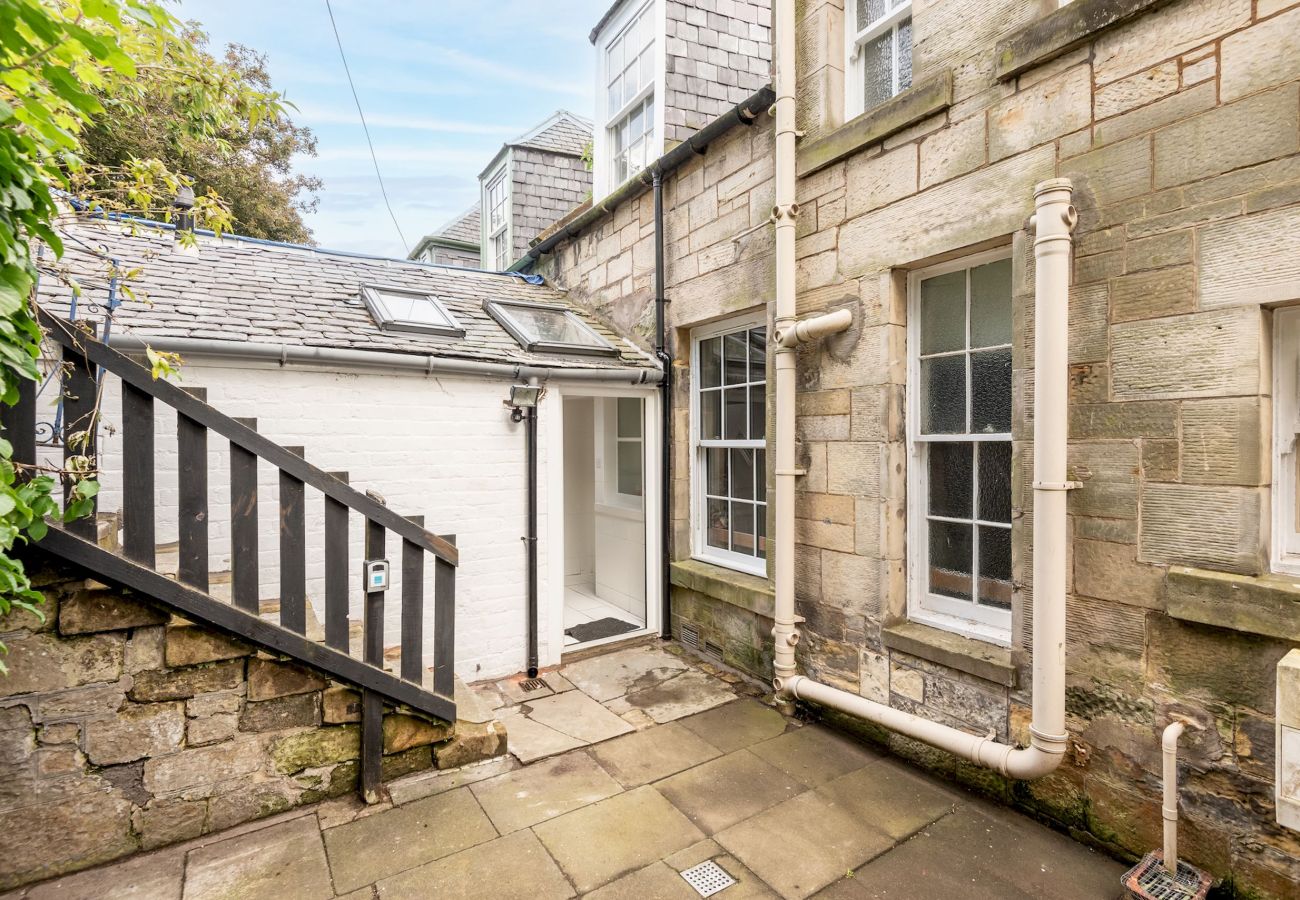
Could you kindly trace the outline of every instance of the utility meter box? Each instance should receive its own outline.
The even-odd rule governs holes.
[[[1275,793],[1278,824],[1300,831],[1300,649],[1293,649],[1278,663],[1276,700],[1277,720]]]
[[[383,592],[389,588],[389,562],[385,559],[376,559],[363,562],[365,593]]]

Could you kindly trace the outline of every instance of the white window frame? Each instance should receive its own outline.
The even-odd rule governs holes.
[[[908,0],[860,31],[856,31],[857,5],[868,0],[850,0],[844,15],[845,49],[845,115],[846,121],[866,112],[864,94],[864,75],[862,68],[865,59],[862,49],[866,44],[888,31],[893,31],[893,80],[891,96],[897,96],[903,89],[900,84],[900,69],[898,65],[898,26],[905,20],[913,16],[912,1]],[[913,41],[915,41],[915,27],[913,23]]]
[[[1273,389],[1272,506],[1273,512],[1272,535],[1272,570],[1281,574],[1300,575],[1300,497],[1297,493],[1300,488],[1300,447],[1298,443],[1300,432],[1300,307],[1289,307],[1274,311],[1273,332]]]
[[[645,473],[644,399],[638,396],[629,395],[595,399],[595,431],[598,436],[596,450],[596,466],[603,473],[599,484],[600,494],[598,501],[600,505],[639,510],[644,508]],[[641,470],[640,475],[641,494],[625,494],[618,489],[618,452],[622,444],[634,445]],[[642,433],[634,437],[623,437],[618,434],[618,404],[626,400],[638,402],[639,408],[638,422]]]
[[[767,318],[764,309],[697,328],[691,333],[691,385],[690,408],[692,557],[701,561],[764,577],[767,573],[767,559],[710,546],[706,540],[707,514],[705,451],[710,448],[760,449],[764,454],[764,470],[769,471],[766,439],[729,440],[725,439],[704,441],[700,437],[701,416],[700,405],[700,343],[707,339],[760,326],[767,332]],[[770,498],[765,496],[761,510],[756,506],[756,515],[765,515]],[[767,544],[771,548],[771,535]]]
[[[595,80],[596,106],[593,133],[593,196],[597,201],[621,185],[613,183],[613,143],[611,137],[612,126],[649,96],[654,100],[654,121],[647,161],[653,161],[662,155],[665,139],[664,92],[666,61],[666,0],[627,0],[603,27],[596,41],[597,62]],[[651,9],[654,33],[654,75],[650,84],[643,87],[634,98],[615,111],[608,108],[608,85],[610,78],[607,62],[607,49],[622,34],[641,12]]]
[[[510,239],[511,227],[511,194],[509,154],[484,182],[482,206],[482,225],[484,237],[481,255],[483,268],[492,271],[504,271],[515,261],[509,258],[512,252]],[[493,191],[499,185],[502,193],[500,204],[502,213],[500,222],[494,226],[493,221],[494,204],[492,198]],[[504,257],[496,245],[504,240]]]
[[[1012,641],[1012,610],[1001,610],[928,592],[927,561],[929,556],[928,501],[928,459],[926,445],[938,442],[1012,442],[1012,433],[962,433],[922,436],[920,425],[920,325],[920,284],[922,280],[1012,257],[1010,246],[967,256],[909,273],[907,305],[907,445],[908,457],[907,529],[908,619],[1001,646],[1010,646]],[[966,303],[966,356],[970,355],[970,294],[968,285]],[[972,568],[978,568],[978,530],[976,526],[972,554]],[[972,522],[1001,527],[1007,523],[985,522],[978,518],[978,508],[972,508]],[[978,348],[982,350],[1009,348],[1012,343]],[[968,365],[967,402],[973,396]],[[972,579],[978,581],[978,572],[972,572]]]

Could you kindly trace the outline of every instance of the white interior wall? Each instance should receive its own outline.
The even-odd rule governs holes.
[[[564,433],[564,463],[565,585],[593,584],[595,576],[595,452],[592,398],[581,397],[564,399],[563,429]]]

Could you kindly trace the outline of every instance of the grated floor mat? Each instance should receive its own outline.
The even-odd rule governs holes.
[[[685,870],[680,873],[690,886],[702,897],[711,897],[738,883],[732,877],[714,861],[710,860]]]

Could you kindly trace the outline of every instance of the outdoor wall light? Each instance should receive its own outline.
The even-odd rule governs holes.
[[[534,409],[537,405],[541,391],[541,387],[537,385],[521,384],[511,385],[509,399],[505,401],[506,405],[512,408],[512,421],[519,422],[525,417],[524,409]]]

